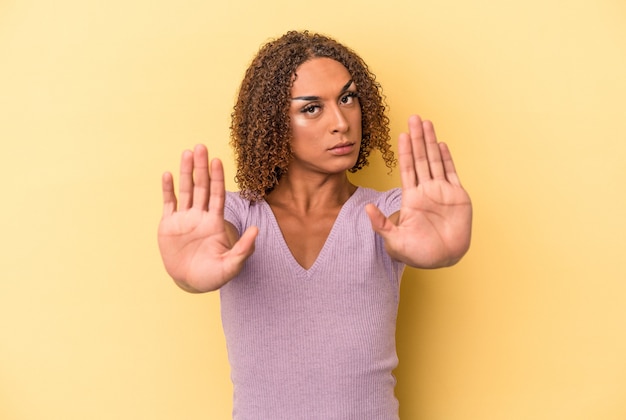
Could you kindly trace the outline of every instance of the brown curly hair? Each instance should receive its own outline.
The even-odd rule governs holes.
[[[230,144],[234,148],[237,167],[235,179],[243,197],[252,201],[262,200],[272,190],[286,171],[292,156],[290,143],[291,131],[288,113],[290,102],[290,93],[296,69],[307,60],[318,57],[332,58],[345,66],[358,89],[362,118],[362,140],[357,163],[348,171],[356,172],[369,164],[368,157],[373,149],[379,150],[387,167],[391,169],[397,163],[390,145],[389,122],[381,86],[366,64],[354,51],[326,36],[306,31],[291,31],[262,46],[245,73],[232,114]]]

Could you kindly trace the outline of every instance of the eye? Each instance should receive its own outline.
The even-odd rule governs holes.
[[[342,104],[347,105],[351,104],[358,98],[358,94],[355,92],[352,91],[348,92],[340,98],[341,105]]]
[[[321,106],[316,104],[310,104],[301,109],[300,113],[311,115],[318,113],[321,108]]]

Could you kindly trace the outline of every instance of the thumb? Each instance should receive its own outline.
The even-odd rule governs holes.
[[[388,234],[396,227],[376,206],[372,204],[367,204],[365,210],[370,220],[373,229],[376,233],[380,235],[385,239]]]
[[[230,279],[236,275],[241,271],[246,260],[254,251],[254,243],[259,229],[255,227],[249,227],[240,238],[226,254],[225,265],[225,269],[226,277]]]
[[[254,246],[256,237],[258,233],[258,227],[252,226],[245,231],[239,239],[234,245],[230,252],[235,255],[244,260],[254,252]]]

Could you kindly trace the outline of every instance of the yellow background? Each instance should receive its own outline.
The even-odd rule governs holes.
[[[155,240],[160,211],[160,176],[163,170],[176,170],[180,151],[202,141],[225,161],[230,190],[234,188],[232,154],[227,145],[229,116],[237,86],[250,59],[263,42],[292,28],[326,32],[360,52],[380,79],[388,98],[394,140],[411,112],[434,120],[440,139],[448,142],[476,209],[472,249],[457,267],[436,271],[408,271],[403,282],[398,331],[398,392],[403,420],[512,420],[521,419],[618,420],[626,419],[626,221],[626,4],[622,0],[424,1],[154,1],[4,0],[0,2],[0,204],[0,418],[15,420],[56,419],[228,419],[231,411],[231,387],[216,294],[194,296],[176,289],[161,267]],[[355,178],[358,182],[383,189],[398,184],[397,170],[391,177],[376,163]]]

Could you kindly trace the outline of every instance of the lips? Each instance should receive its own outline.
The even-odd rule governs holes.
[[[347,143],[340,143],[334,146],[330,149],[329,150],[330,152],[336,155],[343,155],[350,154],[354,149],[354,143],[349,143],[345,142]]]

